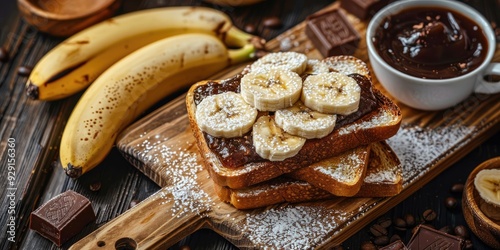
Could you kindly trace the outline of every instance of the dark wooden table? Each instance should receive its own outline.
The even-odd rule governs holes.
[[[77,191],[90,199],[97,214],[97,221],[89,225],[79,234],[62,247],[66,248],[92,231],[127,210],[131,205],[140,201],[157,191],[159,187],[132,166],[114,148],[103,163],[89,173],[76,180],[67,178],[57,162],[58,143],[65,122],[78,97],[52,102],[33,101],[26,98],[24,85],[27,78],[18,74],[17,70],[19,66],[34,66],[43,55],[62,40],[38,32],[20,19],[15,0],[0,0],[0,45],[10,52],[10,61],[0,64],[0,168],[1,194],[0,224],[2,229],[0,235],[0,249],[58,249],[54,244],[28,229],[29,217],[30,212],[52,197],[68,189]],[[409,213],[418,217],[425,209],[432,208],[438,213],[438,219],[432,224],[436,227],[466,225],[460,208],[449,210],[444,205],[445,198],[452,195],[448,189],[455,183],[464,183],[471,170],[483,161],[500,155],[500,134],[497,133],[440,175],[421,189],[384,215],[390,218],[401,217]],[[305,19],[307,15],[315,12],[332,3],[332,0],[299,1],[269,0],[262,4],[245,8],[223,7],[198,1],[134,0],[125,2],[119,13],[160,6],[179,5],[202,5],[216,8],[227,13],[233,18],[235,25],[241,28],[250,23],[257,27],[257,34],[269,40]],[[200,230],[171,248],[176,249],[186,244],[193,249],[235,249],[230,243],[210,230]],[[492,1],[464,1],[474,6],[493,22],[500,25],[500,3],[493,8]],[[7,156],[8,142],[15,139],[15,179],[12,186],[8,183]],[[345,248],[358,249],[363,242],[370,240],[368,225],[342,244]],[[262,19],[270,16],[279,16],[283,22],[283,26],[278,29],[265,28],[261,25]],[[7,223],[11,223],[10,215],[15,218],[15,242],[8,241]],[[473,234],[471,240],[476,249],[487,249]],[[103,186],[97,191],[91,191],[89,186],[97,181]],[[396,232],[408,241],[411,232]],[[14,187],[15,206],[9,202],[12,196],[12,191]],[[12,207],[16,213],[10,212]]]

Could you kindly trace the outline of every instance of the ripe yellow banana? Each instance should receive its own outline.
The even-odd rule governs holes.
[[[100,163],[110,151],[119,132],[145,110],[164,97],[199,80],[205,79],[231,64],[240,62],[250,58],[253,54],[255,46],[248,44],[239,50],[228,50],[222,42],[213,36],[199,33],[179,35],[163,39],[145,46],[125,57],[113,65],[101,75],[94,82],[85,92],[75,107],[64,130],[60,147],[60,160],[68,176],[75,178],[88,171]]]
[[[31,99],[46,100],[55,100],[69,96],[86,88],[104,71],[120,59],[143,46],[166,37],[187,33],[207,33],[218,37],[230,46],[241,47],[253,41],[258,41],[253,36],[243,32],[232,25],[231,19],[223,13],[214,9],[199,7],[167,7],[133,12],[112,18],[90,27],[74,35],[61,43],[45,55],[35,66],[27,82],[27,94]]]

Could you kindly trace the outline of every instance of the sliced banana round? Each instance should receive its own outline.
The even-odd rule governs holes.
[[[326,114],[315,111],[307,107],[300,101],[298,101],[291,107],[279,110],[275,112],[275,121],[278,126],[288,133],[306,138],[306,139],[321,138],[331,133],[335,127],[336,119],[336,115],[332,114]]]
[[[306,68],[304,72],[304,74],[310,75],[314,75],[322,73],[326,73],[330,72],[329,67],[325,62],[315,59],[308,59],[306,64]]]
[[[300,150],[307,139],[301,137],[295,136],[287,133],[279,127],[271,116],[260,116],[254,124],[252,130],[253,144],[258,155],[265,159],[272,161],[281,161],[287,158],[295,156]]]
[[[266,55],[262,57],[256,61],[251,65],[251,71],[266,71],[270,69],[276,69],[287,70],[295,72],[299,74],[302,74],[306,68],[307,56],[303,54],[295,52],[278,52],[272,53]]]
[[[326,58],[321,61],[323,65],[324,65],[328,68],[328,72],[336,72],[341,73],[347,75],[356,73],[364,76],[371,80],[370,72],[365,62],[355,57],[351,56],[342,55],[340,56],[334,56]]]
[[[474,184],[480,196],[488,203],[498,207],[500,210],[500,169],[486,169],[479,171],[474,180]]]
[[[324,73],[308,76],[304,81],[301,98],[302,102],[308,107],[312,109],[323,113],[347,115],[356,111],[357,111],[359,105],[361,93],[361,88],[354,79],[343,74],[334,72]]]
[[[251,130],[257,116],[257,110],[244,101],[240,94],[233,92],[227,92],[210,96],[209,96],[202,100],[197,106],[195,116],[199,127],[203,131],[213,136],[226,138],[239,137]]]
[[[272,69],[268,71],[253,71],[242,77],[240,85],[241,94],[245,101],[261,111],[274,111],[292,106],[300,97],[300,95],[302,88],[302,79],[297,73],[290,71],[279,69]]]

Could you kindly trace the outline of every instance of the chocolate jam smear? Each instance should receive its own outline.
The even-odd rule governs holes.
[[[239,74],[231,78],[223,80],[219,83],[214,81],[208,82],[207,84],[199,86],[194,90],[194,101],[197,106],[204,98],[209,96],[227,92],[233,92],[240,93],[240,81],[244,74]]]
[[[413,76],[430,79],[443,79],[456,77],[474,70],[483,62],[486,56],[488,43],[482,29],[473,21],[459,13],[445,8],[427,8],[417,7],[402,11],[385,19],[377,29],[372,40],[379,54],[383,60],[398,70]]]
[[[251,131],[240,137],[232,138],[215,137],[203,132],[206,141],[209,147],[217,156],[224,166],[234,168],[252,162],[266,161],[257,154],[253,145],[253,140]],[[358,110],[348,116],[337,115],[336,128],[344,126],[357,120],[378,108],[379,105],[375,96],[373,93],[372,84],[370,80],[362,75],[358,74],[350,74],[349,76],[356,80],[361,89],[361,98]],[[239,89],[240,81],[243,75],[240,74],[230,79],[225,80],[220,83],[214,82],[209,82],[208,84],[200,86],[194,91],[194,101],[197,106],[205,97],[230,91],[239,93]]]
[[[364,76],[359,74],[350,74],[349,77],[355,79],[358,84],[361,88],[361,97],[358,109],[357,111],[351,114],[347,115],[337,115],[337,118],[335,128],[342,127],[355,121],[379,107],[379,104],[374,94],[373,93],[372,84],[370,80]]]

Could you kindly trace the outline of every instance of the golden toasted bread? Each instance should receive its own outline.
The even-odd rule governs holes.
[[[336,196],[354,196],[360,189],[364,179],[368,163],[370,152],[370,145],[363,145],[345,152],[335,157],[330,158],[300,169],[294,171],[286,175],[294,179],[305,181],[312,185],[327,191]]]
[[[212,178],[219,186],[225,186],[235,189],[247,187],[257,184],[311,165],[362,145],[366,145],[389,138],[398,131],[401,120],[401,113],[399,108],[388,98],[376,89],[372,87],[369,72],[365,64],[358,59],[348,56],[340,56],[323,59],[329,64],[330,70],[346,74],[355,79],[361,87],[363,97],[360,103],[359,109],[355,114],[344,116],[338,116],[336,125],[333,132],[320,139],[307,139],[304,145],[296,155],[281,161],[270,161],[256,156],[255,150],[252,145],[251,132],[237,138],[225,139],[215,138],[201,131],[195,116],[197,103],[208,95],[229,91],[238,92],[240,79],[245,72],[232,78],[224,80],[203,81],[191,86],[186,98],[187,108],[191,126],[199,148],[200,154],[204,159],[206,167]],[[350,192],[345,195],[352,195]]]
[[[397,156],[386,142],[379,142],[371,145],[371,150],[369,163],[364,180],[359,191],[355,196],[358,197],[384,197],[393,196],[401,192],[403,184],[401,164]]]
[[[282,176],[253,186],[241,189],[233,189],[219,185],[214,182],[214,187],[217,194],[222,201],[229,203],[239,209],[246,209],[262,207],[285,202],[293,203],[326,199],[337,197],[329,192],[304,181]],[[402,181],[401,164],[397,156],[385,142],[378,142],[370,144],[370,159],[366,167],[367,175],[362,182],[361,188],[355,197],[385,197],[397,195],[402,189]],[[329,162],[341,161],[342,160],[333,158],[352,157],[362,151],[350,151],[350,154],[345,154],[333,157]],[[347,185],[339,188],[352,188]],[[351,167],[356,168],[360,166],[352,165]]]
[[[247,188],[239,189],[233,189],[219,185],[214,182],[214,187],[217,194],[222,201],[229,203],[239,209],[247,209],[261,207],[286,202],[293,203],[334,198],[335,196],[329,192],[306,182],[287,177],[280,177]],[[382,197],[393,196],[399,193],[402,189],[402,182],[401,165],[399,159],[388,145],[384,141],[370,144],[370,158],[366,170],[367,174],[361,183],[361,188],[355,197]],[[357,151],[355,150],[347,154],[343,154],[329,159],[328,162],[339,162],[344,157],[361,157],[355,155],[364,150]],[[352,186],[342,184],[341,177],[340,177],[334,188],[343,189],[350,189]],[[353,168],[365,167],[364,163],[351,161]]]

